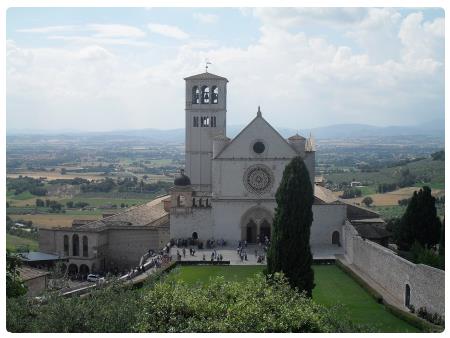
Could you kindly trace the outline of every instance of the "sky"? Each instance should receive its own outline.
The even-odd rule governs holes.
[[[227,97],[227,123],[234,125],[246,124],[254,117],[259,105],[265,118],[274,126],[300,129],[347,123],[360,123],[380,126],[397,125],[413,125],[444,118],[444,13],[443,9],[387,8],[10,8],[7,12],[6,35],[6,111],[7,129],[22,130],[68,130],[101,131],[150,128],[171,129],[184,127],[185,77],[204,72],[205,60],[212,62],[208,71],[229,79]]]

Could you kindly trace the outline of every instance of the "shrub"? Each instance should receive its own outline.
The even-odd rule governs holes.
[[[86,298],[64,298],[50,294],[45,304],[34,304],[23,297],[15,299],[7,299],[6,323],[8,331],[13,332],[356,332],[369,329],[352,324],[342,313],[341,307],[325,308],[291,288],[284,277],[277,275],[268,280],[261,274],[252,278],[239,282],[225,282],[223,277],[219,277],[204,285],[190,286],[182,282],[161,282],[157,281],[138,290],[134,290],[115,284],[96,291]]]

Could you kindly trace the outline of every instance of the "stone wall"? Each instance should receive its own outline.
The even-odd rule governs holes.
[[[166,244],[165,242],[162,246],[160,242],[159,229],[143,228],[139,229],[130,227],[123,229],[109,229],[108,234],[108,245],[107,264],[109,267],[116,266],[119,270],[137,266],[139,263],[141,256],[146,253],[150,249],[157,250],[162,248]]]
[[[27,292],[26,295],[30,297],[35,297],[40,295],[46,290],[47,286],[47,275],[43,275],[32,279],[30,279],[24,282],[27,288]]]
[[[393,297],[400,303],[405,304],[406,290],[407,284],[410,288],[410,304],[417,309],[425,306],[428,312],[444,315],[445,307],[445,275],[444,271],[428,266],[421,264],[415,264],[400,257],[390,250],[373,242],[361,238],[351,224],[347,222],[343,227],[343,242],[346,254],[345,254],[347,261],[368,276],[382,287]]]
[[[214,229],[212,215],[212,208],[208,208],[191,208],[187,213],[179,212],[171,212],[170,217],[170,238],[174,239],[183,238],[188,238],[192,237],[193,233],[196,232],[199,239],[204,241],[213,237],[214,237]]]

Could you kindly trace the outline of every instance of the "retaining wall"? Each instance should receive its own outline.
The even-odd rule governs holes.
[[[343,242],[346,260],[355,266],[364,273],[381,286],[393,297],[403,304],[405,304],[406,298],[406,289],[408,284],[410,291],[410,304],[416,308],[425,307],[428,312],[444,315],[445,309],[445,274],[443,270],[438,269],[425,265],[412,263],[395,254],[393,251],[378,244],[364,239],[359,236],[353,226],[347,222],[343,227]]]

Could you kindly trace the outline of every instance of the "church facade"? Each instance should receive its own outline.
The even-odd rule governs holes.
[[[346,219],[346,206],[334,199],[321,198],[321,187],[315,186],[315,149],[314,140],[297,135],[285,139],[265,120],[259,106],[255,118],[233,139],[226,137],[227,79],[207,72],[185,78],[186,84],[186,163],[185,172],[175,179],[170,201],[170,237],[174,239],[178,238],[211,239],[222,239],[231,244],[246,240],[250,243],[255,243],[260,238],[270,237],[276,203],[275,194],[282,178],[285,166],[296,156],[301,156],[307,167],[312,185],[315,191],[315,202],[313,206],[314,221],[311,230],[311,245],[339,245],[342,228]]]

